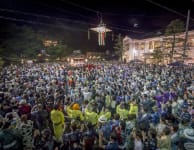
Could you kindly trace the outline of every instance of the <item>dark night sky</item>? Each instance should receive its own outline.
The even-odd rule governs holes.
[[[161,31],[168,25],[170,21],[177,18],[182,20],[186,23],[187,10],[190,9],[191,11],[190,29],[194,29],[194,0],[113,0],[109,1],[101,0],[37,0],[0,0],[0,18],[1,22],[16,22],[12,20],[16,19],[18,23],[23,19],[25,23],[30,21],[45,24],[55,25],[54,22],[59,22],[68,28],[74,27],[73,29],[87,34],[88,28],[98,25],[101,15],[104,22],[109,28],[113,30],[115,34],[121,33],[123,35],[128,35],[132,37],[140,38],[147,35]],[[5,17],[9,20],[7,21]]]

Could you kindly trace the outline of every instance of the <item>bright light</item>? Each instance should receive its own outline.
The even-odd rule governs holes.
[[[133,54],[136,55],[137,53],[137,51],[134,47],[133,52]]]
[[[103,26],[101,26],[97,28],[98,32],[102,32],[100,33],[106,32],[106,28]]]
[[[24,62],[24,59],[21,59],[21,64],[25,63]]]
[[[85,59],[86,64],[88,61],[88,59]]]

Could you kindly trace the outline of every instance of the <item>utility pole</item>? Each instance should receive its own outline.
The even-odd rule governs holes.
[[[183,48],[183,62],[184,60],[184,59],[186,56],[187,43],[188,35],[189,22],[190,16],[190,10],[189,8],[188,12],[186,25],[185,34],[185,38]]]

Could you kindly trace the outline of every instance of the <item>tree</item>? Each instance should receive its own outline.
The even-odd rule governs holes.
[[[2,53],[3,55],[3,50],[4,49],[0,48],[0,69],[2,67],[4,63],[3,57]]]
[[[123,38],[120,33],[116,38],[115,40],[115,44],[114,46],[115,54],[120,58],[118,59],[122,61],[123,51]]]
[[[157,48],[155,49],[154,49],[153,53],[151,55],[153,59],[154,63],[154,64],[158,64],[162,62],[164,57],[163,50],[162,52],[161,48]]]
[[[177,33],[179,33],[183,31],[184,31],[184,24],[181,20],[178,19],[171,21],[169,25],[166,27],[165,31],[165,35],[169,37],[165,38],[165,42],[167,43],[170,49],[168,53],[170,60],[170,62],[172,62],[174,57],[174,54],[178,51],[176,50],[175,49],[176,43],[181,41],[182,39],[179,38],[178,40],[176,37]]]
[[[21,57],[34,58],[36,55],[38,50],[42,49],[43,46],[42,41],[42,37],[33,30],[32,28],[25,26],[20,27],[15,25],[10,25],[12,26],[8,26],[6,30],[2,32],[5,34],[4,39],[5,40],[1,41],[1,46],[4,50],[3,55],[9,62],[9,60],[18,59],[18,61]]]
[[[65,57],[66,56],[70,54],[71,54],[72,51],[73,50],[66,45],[61,43],[59,43],[55,46],[50,46],[46,48],[46,52],[51,56],[49,57],[53,59]]]

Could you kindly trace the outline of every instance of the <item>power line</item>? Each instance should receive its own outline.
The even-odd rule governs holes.
[[[21,22],[32,24],[34,24],[45,25],[51,27],[57,27],[64,28],[68,30],[74,30],[72,31],[76,30],[84,32],[87,32],[87,30],[78,29],[73,27],[69,27],[60,25],[54,25],[52,24],[51,26],[51,24],[39,22],[22,19],[19,19],[11,17],[0,16],[0,20],[1,19],[12,21]]]
[[[39,4],[48,8],[54,8],[54,9],[64,13],[68,13],[72,15],[76,15],[81,17],[90,19],[95,20],[97,20],[92,17],[83,15],[79,13],[77,13],[67,10],[62,9],[57,7],[58,8],[54,7],[53,7],[47,4],[43,3],[42,3],[38,1],[38,5]]]
[[[145,0],[148,2],[155,5],[167,10],[176,14],[185,18],[187,18],[187,16],[179,12],[165,6],[151,0]],[[194,20],[193,18],[190,18],[193,22]]]
[[[82,24],[89,25],[93,25],[95,24],[91,24],[84,22],[76,20],[75,20],[64,18],[53,17],[45,15],[38,14],[26,12],[15,10],[11,9],[13,10],[9,9],[6,9],[0,8],[0,11],[8,12],[13,13],[17,13],[25,15],[35,16],[36,17],[40,17],[48,19],[52,19],[57,20],[66,21]]]
[[[61,0],[64,2],[74,6],[78,7],[82,9],[84,9],[91,12],[98,14],[99,12],[102,13],[102,12],[96,10],[83,6],[80,5],[66,0]]]
[[[0,8],[0,11],[13,13],[17,13],[29,16],[29,15],[31,16],[40,17],[48,19],[60,20],[65,21],[71,22],[79,24],[87,25],[90,26],[88,25],[96,26],[96,24],[87,23],[82,21],[75,20],[63,18],[52,17],[50,16],[38,14],[26,12],[15,10],[6,9]],[[112,25],[112,26],[109,27],[112,29],[123,31],[137,33],[146,33],[144,32],[132,30],[127,29],[121,26],[117,27],[113,26],[113,25],[114,24],[109,24]]]
[[[11,17],[0,16],[0,19],[8,20],[12,21],[21,22],[32,24],[47,25],[45,26],[53,27],[57,27],[64,28],[68,30],[72,30],[75,31],[75,30],[83,32],[88,32],[88,30],[80,29],[79,29],[75,27],[69,27],[62,25],[55,25],[51,24],[53,25],[46,23],[39,22],[35,21],[32,21],[24,19],[20,19]],[[129,32],[140,33],[142,34],[143,32],[134,31],[132,30],[128,30]]]
[[[87,10],[97,13],[96,14],[99,22],[100,20],[99,14],[101,14],[101,18],[103,13],[104,15],[104,13],[99,11],[88,8],[74,3],[65,1],[68,3],[77,7]],[[58,10],[62,12],[66,12],[66,11],[71,14],[73,14],[84,17],[84,18],[88,18],[93,20],[97,20],[93,18],[95,17],[91,17],[83,15],[69,11],[65,10],[65,11],[62,9],[54,7],[54,9]],[[127,28],[127,26],[123,26],[114,24],[109,24],[112,26],[114,26],[122,28]],[[50,7],[50,5],[42,4],[41,2],[41,5],[48,7],[46,8]]]

